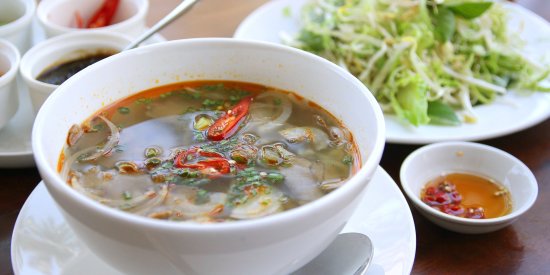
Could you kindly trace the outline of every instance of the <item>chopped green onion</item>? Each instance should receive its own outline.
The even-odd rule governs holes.
[[[154,101],[150,98],[142,98],[138,99],[134,102],[139,105],[140,104],[149,104],[153,102]]]
[[[353,162],[353,157],[350,155],[346,155],[342,160],[343,163],[347,165],[351,165]]]
[[[214,119],[208,115],[202,114],[198,115],[195,118],[194,126],[195,130],[203,131],[210,127],[214,122]]]
[[[144,153],[146,158],[149,158],[156,157],[162,154],[162,150],[160,147],[156,146],[151,146],[146,148]]]
[[[278,173],[269,173],[266,177],[272,181],[277,182],[282,182],[284,180],[284,176],[282,174]]]
[[[120,114],[128,114],[130,113],[130,109],[127,107],[120,107],[117,109]]]
[[[128,191],[124,191],[122,194],[122,196],[124,200],[128,200],[132,199],[132,194]]]
[[[203,189],[199,189],[196,193],[195,202],[195,204],[199,205],[200,204],[204,204],[210,201],[210,196],[209,192]]]

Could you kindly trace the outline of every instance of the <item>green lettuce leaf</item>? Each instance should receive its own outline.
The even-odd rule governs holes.
[[[428,123],[430,119],[427,112],[428,108],[428,104],[427,95],[428,87],[424,81],[417,74],[409,74],[408,76],[400,79],[396,84],[397,88],[390,98],[392,105],[398,116],[405,119],[415,126]]]

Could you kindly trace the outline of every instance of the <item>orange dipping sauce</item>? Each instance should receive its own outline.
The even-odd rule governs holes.
[[[491,179],[472,174],[462,173],[451,173],[435,178],[427,183],[421,192],[421,200],[428,205],[445,213],[460,217],[477,219],[492,218],[503,216],[511,212],[512,208],[511,197],[508,190],[505,187]]]

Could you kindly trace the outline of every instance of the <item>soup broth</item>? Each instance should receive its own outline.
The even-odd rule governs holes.
[[[141,92],[106,107],[81,124],[72,127],[67,137],[67,144],[60,159],[59,170],[72,187],[103,204],[148,217],[160,219],[202,222],[219,222],[257,218],[294,208],[319,198],[343,184],[359,168],[360,160],[350,132],[336,119],[321,107],[290,92],[251,83],[223,81],[196,81],[168,85]]]

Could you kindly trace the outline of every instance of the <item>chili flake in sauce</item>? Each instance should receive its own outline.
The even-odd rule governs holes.
[[[451,173],[437,178],[427,183],[423,189],[421,195],[421,200],[428,205],[444,213],[460,217],[476,219],[493,218],[505,215],[510,212],[512,207],[511,200],[509,193],[504,187],[493,180],[475,175],[463,173]]]

